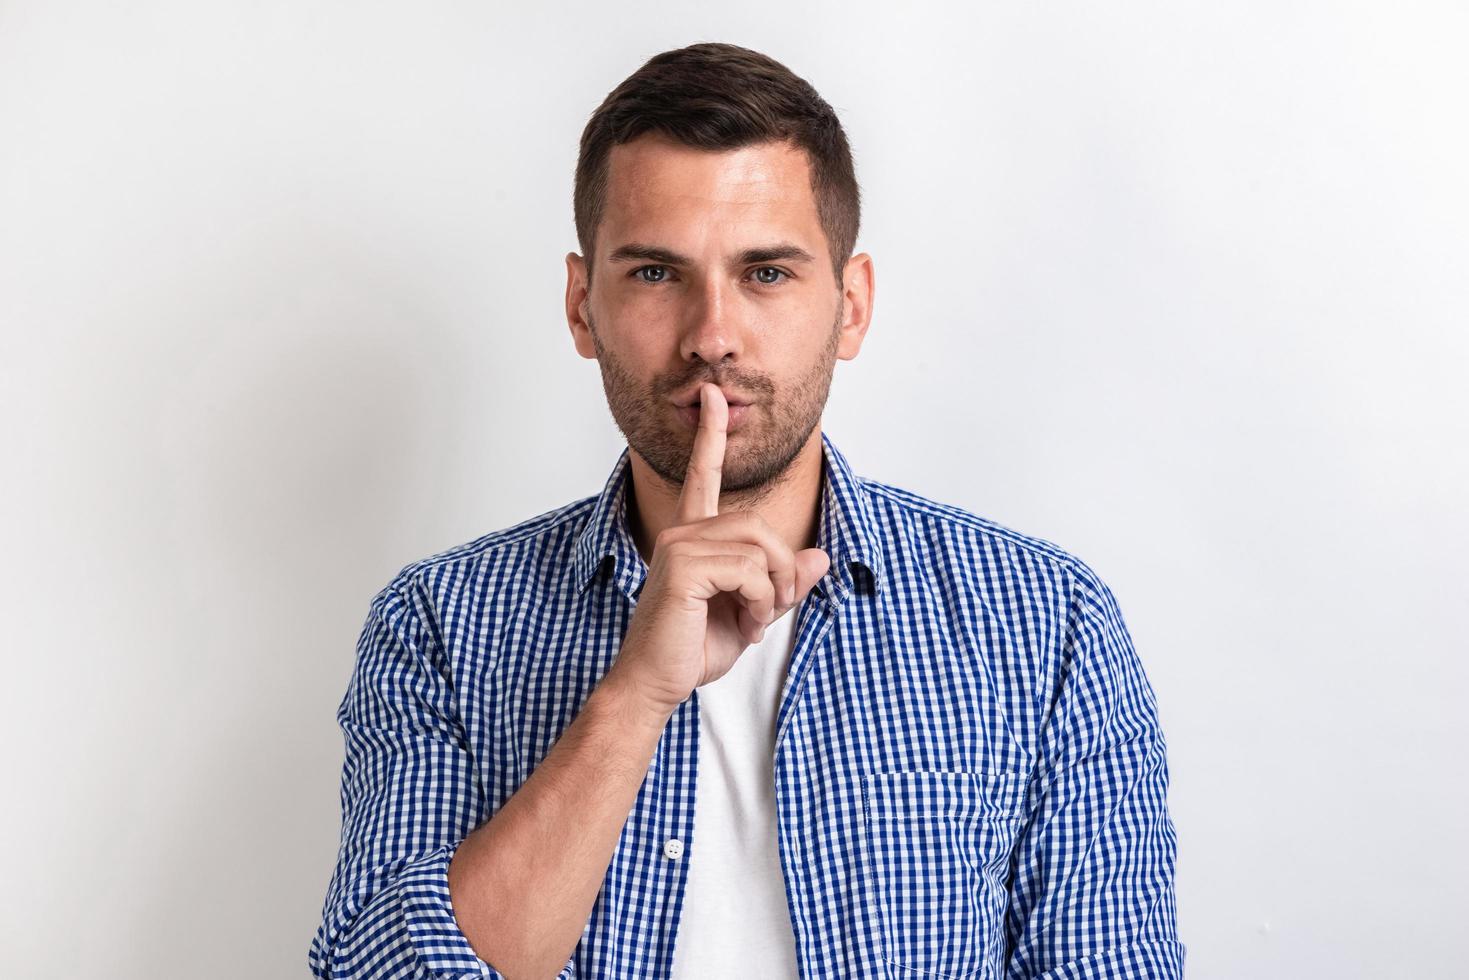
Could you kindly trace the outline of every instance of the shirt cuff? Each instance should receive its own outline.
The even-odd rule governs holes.
[[[403,869],[396,881],[407,931],[415,952],[431,976],[439,980],[467,980],[472,977],[490,980],[506,980],[502,974],[477,955],[459,927],[453,913],[447,876],[449,863],[460,844],[456,842],[439,848]],[[556,980],[571,980],[575,975],[574,956],[557,975]]]
[[[1140,977],[1149,980],[1182,980],[1185,951],[1183,944],[1175,941],[1157,941],[1118,947],[1071,961],[1035,977],[1034,980],[1133,980]]]

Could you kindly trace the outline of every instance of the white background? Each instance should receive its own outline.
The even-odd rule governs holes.
[[[55,2],[0,0],[0,426],[3,430],[3,878],[0,932],[8,977],[301,977],[336,854],[342,740],[334,720],[370,596],[405,563],[598,491],[622,444],[593,364],[575,355],[561,310],[577,139],[592,108],[651,54],[703,39],[762,49],[814,83],[848,127],[866,203],[859,245],[876,259],[876,315],[860,358],[839,364],[824,427],[858,470],[1055,542],[1090,563],[1115,590],[1156,693],[1170,752],[1180,928],[1191,978],[1395,978],[1461,971],[1466,897],[1465,792],[1469,311],[1468,18],[1459,4],[1257,2],[1080,4],[628,4]]]

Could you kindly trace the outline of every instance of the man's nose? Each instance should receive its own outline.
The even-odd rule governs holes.
[[[697,288],[689,291],[689,307],[684,312],[685,320],[681,353],[685,361],[695,354],[710,364],[716,364],[731,354],[739,356],[743,343],[740,323],[738,298],[734,293],[736,286],[716,275],[705,278]]]

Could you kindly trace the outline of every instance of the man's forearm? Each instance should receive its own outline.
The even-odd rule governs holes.
[[[534,772],[489,820],[470,834],[457,849],[447,874],[456,921],[478,956],[511,980],[545,980],[559,973],[581,937],[615,849],[670,713],[642,698],[613,665]]]

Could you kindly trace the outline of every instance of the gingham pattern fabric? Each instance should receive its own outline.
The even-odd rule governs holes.
[[[832,557],[830,570],[796,610],[796,641],[777,713],[775,768],[779,850],[803,979],[941,977],[1070,980],[1181,977],[1186,949],[1177,939],[1174,886],[1176,835],[1165,804],[1169,770],[1155,700],[1113,595],[1088,565],[1052,544],[888,484],[858,476],[823,432],[824,469],[817,544]],[[629,451],[623,449],[602,492],[404,567],[372,600],[338,718],[345,737],[341,846],[308,962],[317,978],[501,978],[456,927],[445,872],[457,845],[525,782],[614,661],[647,572],[625,523]],[[619,841],[584,932],[558,978],[667,978],[689,867],[701,844],[692,834],[699,702],[697,690],[672,713]]]

